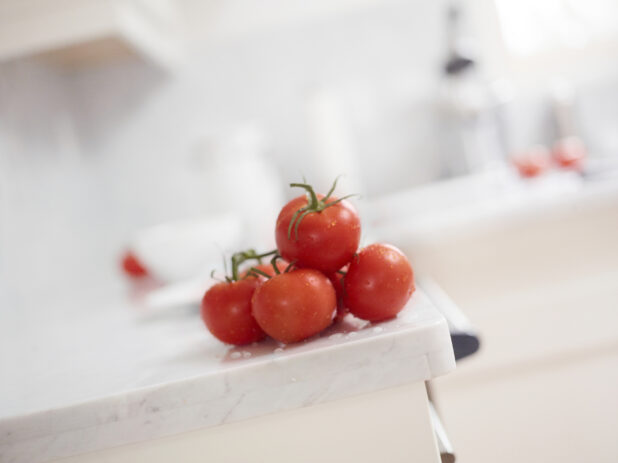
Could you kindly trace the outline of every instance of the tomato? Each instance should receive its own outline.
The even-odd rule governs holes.
[[[320,332],[332,323],[333,317],[337,304],[335,291],[329,279],[319,271],[311,269],[299,269],[289,272],[274,276],[257,288],[252,299],[252,312],[259,325],[268,335],[281,342],[288,343],[297,342],[314,335]]]
[[[407,258],[400,250],[393,246],[385,244],[373,244],[361,250],[352,260],[344,280],[344,301],[346,306],[352,314],[360,318],[371,321],[379,321],[395,317],[403,308],[415,290],[412,268]]]
[[[358,248],[361,231],[360,220],[358,214],[353,205],[343,198],[339,199],[330,195],[321,195],[315,194],[311,186],[304,184],[292,184],[292,186],[300,186],[308,190],[309,196],[300,196],[287,203],[281,210],[276,223],[276,243],[282,257],[290,262],[294,262],[299,267],[305,267],[319,270],[327,274],[335,272],[348,263]]]
[[[139,278],[143,277],[148,275],[148,271],[131,251],[127,251],[123,257],[122,262],[122,267],[126,274],[132,277]]]
[[[345,275],[348,269],[348,264],[341,269],[337,272],[327,275],[332,284],[335,290],[337,299],[337,309],[336,320],[342,320],[348,312],[344,302],[344,290],[343,283]]]
[[[550,166],[549,152],[545,147],[539,146],[533,148],[526,152],[518,154],[511,159],[513,163],[522,177],[529,178],[538,176],[548,170]]]
[[[265,334],[251,314],[251,299],[256,289],[262,282],[256,278],[247,278],[242,280],[229,282],[222,282],[214,285],[206,292],[202,300],[201,311],[202,318],[206,326],[213,335],[224,343],[242,345],[258,341],[264,338]]]
[[[567,137],[556,142],[553,147],[552,152],[552,156],[555,162],[561,167],[566,169],[579,170],[583,167],[583,162],[587,154],[585,146],[579,138],[575,137]]]

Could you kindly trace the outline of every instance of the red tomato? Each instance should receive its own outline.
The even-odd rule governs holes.
[[[568,137],[556,142],[552,150],[552,156],[555,162],[561,167],[567,169],[578,170],[582,168],[583,162],[587,154],[585,146],[579,138],[575,137]]]
[[[127,251],[123,257],[122,262],[122,267],[126,274],[132,277],[139,278],[146,276],[148,273],[147,269],[143,266],[136,256],[130,251]]]
[[[276,274],[271,263],[262,264],[251,266],[258,269],[267,274],[271,277],[275,276]],[[288,267],[289,263],[284,260],[278,259],[276,262],[276,266],[280,273],[283,273],[286,269]],[[248,274],[250,269],[246,269],[240,273],[239,278],[240,279],[246,278]],[[262,275],[259,279],[266,280]]]
[[[339,273],[340,272],[346,273],[348,269],[348,264],[338,271],[327,276],[332,284],[335,290],[337,299],[337,310],[336,319],[339,320],[343,319],[348,312],[344,302],[344,290],[343,283],[345,274]]]
[[[373,244],[364,248],[352,259],[344,281],[345,294],[344,298],[345,304],[351,313],[360,318],[371,321],[378,321],[395,317],[403,308],[415,290],[412,268],[407,258],[400,250],[393,246],[385,244]]]
[[[314,335],[320,332],[332,323],[333,315],[337,305],[335,291],[329,279],[317,270],[309,269],[299,269],[289,272],[274,276],[257,288],[252,299],[252,312],[259,325],[268,335],[281,342],[288,343],[297,342]]]
[[[303,217],[299,213],[290,230],[290,223],[298,211],[308,205],[307,197],[299,196],[286,204],[282,209],[277,219],[276,226],[276,240],[277,246],[283,258],[291,262],[295,262],[298,267],[306,267],[319,270],[327,274],[337,271],[350,260],[358,248],[361,230],[359,215],[352,204],[345,200],[316,212],[311,212]],[[337,201],[336,197],[331,197],[321,205]],[[316,200],[320,203],[324,195],[315,195]],[[297,229],[295,225],[300,220]]]
[[[258,341],[264,338],[265,334],[251,314],[251,299],[256,289],[262,282],[256,278],[248,278],[240,281],[218,283],[210,288],[205,294],[202,301],[201,310],[202,319],[211,333],[221,341],[229,344],[242,345]]]
[[[540,146],[529,149],[529,151],[513,156],[512,161],[521,176],[527,178],[535,177],[545,172],[550,166],[549,152],[545,147]]]

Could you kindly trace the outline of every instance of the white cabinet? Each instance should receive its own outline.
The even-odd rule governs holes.
[[[26,56],[36,56],[71,65],[103,61],[120,55],[135,54],[162,66],[172,66],[180,57],[181,52],[175,3],[170,0],[5,0],[0,3],[0,62]]]
[[[401,242],[418,267],[431,276],[469,317],[481,335],[481,350],[461,363],[453,374],[435,381],[436,398],[458,459],[480,463],[552,462],[573,463],[588,461],[607,463],[618,461],[618,397],[618,248],[618,187],[608,184],[584,186],[579,192],[562,193],[551,199],[540,197],[523,200],[519,197],[496,204],[495,213],[482,217],[471,208],[460,207],[461,224],[443,221],[434,232],[428,225],[423,231],[411,232]],[[486,198],[495,198],[487,191]]]

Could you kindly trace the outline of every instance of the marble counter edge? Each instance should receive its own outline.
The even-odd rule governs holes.
[[[166,436],[320,403],[412,382],[425,380],[450,372],[455,366],[446,320],[436,314],[436,319],[419,327],[411,325],[399,331],[350,340],[344,346],[336,345],[280,357],[276,356],[229,368],[217,374],[198,376],[171,383],[141,389],[56,410],[50,410],[0,421],[0,457],[2,461],[35,463]]]

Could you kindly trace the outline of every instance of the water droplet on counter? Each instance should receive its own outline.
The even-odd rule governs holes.
[[[291,377],[290,380],[292,382],[297,382],[297,378],[295,377]]]
[[[335,339],[340,339],[344,336],[343,335],[342,333],[335,333],[331,335],[330,335],[328,339],[337,340]]]
[[[383,331],[385,329],[382,327],[376,326],[378,327],[374,327],[372,331],[375,333],[379,333]]]
[[[232,352],[230,356],[231,359],[237,359],[241,358],[242,355],[241,352],[235,351],[236,352]]]
[[[243,358],[250,358],[252,356],[251,352],[245,351],[243,351],[242,354]]]

